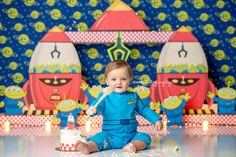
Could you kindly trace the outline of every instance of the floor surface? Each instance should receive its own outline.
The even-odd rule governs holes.
[[[99,152],[88,155],[84,155],[79,152],[66,152],[56,151],[55,148],[59,146],[59,128],[47,129],[44,127],[18,127],[10,128],[10,130],[5,130],[4,128],[0,128],[0,157],[79,157],[83,156],[90,157],[160,157],[229,157],[236,157],[236,126],[210,126],[204,130],[201,126],[191,126],[179,128],[169,128],[160,134],[155,129],[153,126],[140,126],[137,130],[150,134],[152,138],[152,144],[151,149],[142,151],[135,154],[125,153],[118,149]],[[90,131],[86,131],[84,127],[79,127],[85,135],[89,136],[101,130],[99,128],[94,128]]]

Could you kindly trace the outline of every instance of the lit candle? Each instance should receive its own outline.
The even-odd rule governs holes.
[[[5,121],[4,124],[4,130],[7,132],[11,131],[10,130],[10,122],[9,121]]]
[[[48,132],[52,131],[51,130],[51,122],[50,121],[46,121],[45,124],[45,130]]]
[[[89,120],[87,120],[85,124],[86,133],[87,132],[88,132],[92,129],[91,126],[92,122]]]
[[[203,131],[207,131],[208,129],[208,124],[209,124],[207,120],[204,120],[202,123],[202,125]]]

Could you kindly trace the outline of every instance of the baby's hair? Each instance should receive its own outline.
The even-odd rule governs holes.
[[[114,61],[113,61],[107,64],[105,71],[105,76],[107,79],[107,75],[113,70],[114,70],[121,68],[125,68],[123,67],[127,68],[128,72],[130,76],[131,79],[133,75],[132,76],[132,72],[131,68],[127,62],[122,60],[116,60]]]

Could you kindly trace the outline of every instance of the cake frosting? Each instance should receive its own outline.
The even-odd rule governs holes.
[[[85,137],[84,139],[80,130],[73,128],[75,129],[71,129],[65,128],[60,130],[60,149],[63,151],[76,151],[76,143],[79,141],[86,142]]]

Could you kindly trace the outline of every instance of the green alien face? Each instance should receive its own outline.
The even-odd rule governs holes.
[[[230,21],[232,17],[230,13],[231,12],[225,11],[224,11],[220,13],[219,16],[221,20],[221,21],[225,22],[229,22]]]
[[[172,26],[169,24],[164,24],[161,26],[161,30],[165,32],[169,32],[172,31]]]
[[[96,20],[103,14],[102,10],[96,9],[98,10],[95,10],[92,14],[93,18]]]
[[[22,35],[19,35],[17,39],[18,39],[18,42],[22,45],[26,45],[30,43],[30,37],[29,39],[28,35],[24,34],[20,34]]]
[[[204,7],[205,5],[204,0],[193,0],[193,4],[196,9],[200,9]]]
[[[23,24],[19,23],[16,23],[14,26],[14,30],[19,31],[17,32],[22,31],[23,27],[24,28]]]
[[[35,4],[35,0],[23,0],[25,5],[27,6],[31,6]]]
[[[157,15],[157,19],[161,20],[159,21],[164,21],[166,19],[167,15],[164,13],[162,12]]]
[[[103,90],[104,89],[100,86],[93,86],[92,88],[88,88],[89,93],[94,97],[97,98],[99,96],[99,92],[100,94]]]
[[[39,21],[34,24],[34,28],[36,32],[42,32],[46,30],[46,27],[44,23],[40,21]]]
[[[5,94],[6,87],[2,85],[0,87],[0,96],[4,96]]]
[[[94,7],[96,7],[98,3],[98,1],[96,0],[89,0],[89,6]]]
[[[183,4],[184,3],[180,0],[175,0],[173,5],[177,8],[181,8]]]
[[[159,59],[160,53],[159,51],[153,51],[151,57],[151,58],[158,59]]]
[[[26,94],[23,90],[23,89],[17,86],[10,86],[6,88],[5,92],[5,96],[9,97],[7,98],[15,99],[19,99],[24,97],[25,95],[26,97]]]
[[[217,89],[217,93],[218,97],[223,98],[221,99],[231,100],[236,98],[236,92],[233,88],[225,87],[223,88],[222,88],[218,90]]]
[[[220,69],[223,73],[227,73],[230,69],[231,68],[227,65],[226,64],[222,65]]]
[[[58,105],[56,105],[56,107],[59,111],[64,112],[68,112],[76,109],[78,105],[79,104],[75,101],[70,99],[68,99],[60,101]]]
[[[210,45],[213,47],[217,47],[219,44],[219,40],[217,39],[213,39],[210,41]]]
[[[28,49],[27,49],[24,54],[24,55],[28,57],[32,57],[33,51],[34,50]]]
[[[181,11],[177,13],[177,17],[179,21],[184,22],[187,20],[188,20],[189,17],[187,12],[185,11]]]
[[[212,35],[215,31],[215,29],[214,25],[210,24],[207,24],[203,26],[204,33],[208,35]]]
[[[150,93],[150,92],[149,88],[148,88],[144,86],[136,86],[134,89],[134,91],[138,94],[141,99],[143,99],[149,97]]]
[[[8,39],[3,35],[0,35],[0,44],[5,44]]]
[[[94,59],[99,56],[98,50],[95,48],[90,48],[87,52],[89,58]]]
[[[166,98],[162,104],[163,108],[165,108],[171,110],[175,109],[176,108],[181,104],[182,100],[176,96],[171,96],[167,98]]]
[[[225,84],[229,86],[231,86],[235,85],[235,80],[234,76],[230,75],[229,75],[225,77],[224,80]]]
[[[74,7],[79,5],[78,1],[76,0],[65,0],[68,6],[70,7]]]
[[[216,3],[216,6],[220,9],[224,8],[225,4],[226,3],[222,0],[218,0]]]
[[[77,25],[77,30],[80,31],[87,31],[88,29],[88,27],[86,23],[82,22]]]
[[[5,47],[2,49],[2,53],[4,57],[8,58],[14,55],[13,51],[11,47]]]
[[[78,20],[82,17],[82,13],[78,11],[75,11],[73,14],[73,18],[76,20]]]
[[[40,14],[37,10],[33,10],[30,14],[30,17],[34,19],[37,19],[38,18]]]
[[[58,27],[63,31],[65,31],[66,27],[64,24],[59,24]]]
[[[149,0],[152,7],[155,8],[159,8],[163,6],[162,0]]]
[[[97,63],[94,65],[94,69],[97,71],[101,71],[103,67],[103,66],[101,63]]]
[[[138,0],[132,0],[131,5],[132,6],[136,8],[136,7],[140,7],[138,6],[142,3]]]
[[[14,19],[18,17],[19,15],[19,13],[17,9],[15,8],[11,8],[7,10],[7,14],[9,18]]]
[[[54,9],[50,11],[50,15],[52,19],[57,20],[63,17],[62,16],[62,15],[60,10],[58,9]]]
[[[139,79],[143,85],[146,85],[150,83],[151,81],[151,79],[149,75],[145,74],[144,74],[140,76]]]
[[[8,69],[15,70],[16,70],[18,66],[19,65],[15,62],[14,61],[10,62],[8,66],[10,68]]]
[[[138,10],[137,13],[139,17],[143,19],[143,20],[148,19],[145,12],[142,10]]]
[[[209,15],[205,13],[201,13],[200,18],[200,20],[205,22],[206,21],[209,19]]]
[[[225,54],[223,50],[216,50],[213,54],[215,58],[215,59],[220,61],[224,59],[225,58]]]
[[[131,52],[130,57],[133,59],[137,59],[141,57],[141,54],[139,50],[137,49],[132,49]]]
[[[234,48],[236,48],[236,37],[232,37],[234,38],[231,38],[229,42],[230,42],[231,46]]]
[[[57,0],[47,0],[46,3],[48,6],[54,6]]]
[[[135,69],[139,72],[140,72],[144,71],[145,67],[143,64],[140,63],[136,65]]]
[[[106,82],[105,74],[100,74],[102,75],[99,75],[97,79],[99,83],[99,84],[103,85],[107,83]]]
[[[226,32],[231,35],[235,33],[235,27],[233,26],[228,26]]]
[[[9,5],[14,1],[12,0],[3,0],[3,2],[5,5]]]
[[[16,73],[12,75],[12,78],[15,83],[20,84],[18,83],[23,83],[25,79],[24,78],[23,74],[21,73]]]

